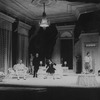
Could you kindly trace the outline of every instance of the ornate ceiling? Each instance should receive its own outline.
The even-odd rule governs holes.
[[[40,7],[44,6],[43,5],[44,2],[46,6],[51,7],[49,6],[54,6],[57,2],[57,0],[32,0],[32,2],[31,3],[36,6]],[[27,1],[28,1],[29,0],[27,0]]]
[[[93,3],[77,2],[70,2],[70,0],[69,1],[65,0],[0,0],[0,11],[15,18],[17,18],[22,21],[31,25],[35,23],[39,20],[41,19],[43,11],[43,5],[44,1],[46,5],[45,11],[46,9],[47,18],[53,23],[60,22],[64,22],[75,21],[79,18],[80,14],[85,13],[92,12],[98,10],[99,10],[100,6],[100,4],[98,3]]]

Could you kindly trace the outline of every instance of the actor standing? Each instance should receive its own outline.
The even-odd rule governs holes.
[[[90,56],[90,52],[87,52],[87,53],[84,60],[85,60],[85,67],[86,73],[89,73],[90,71],[91,66],[92,68],[91,62],[92,64],[92,57]]]
[[[40,64],[39,54],[37,52],[34,58],[33,57],[33,62],[34,70],[33,77],[37,77],[37,74]]]

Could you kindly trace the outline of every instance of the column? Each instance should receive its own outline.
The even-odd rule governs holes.
[[[28,32],[30,29],[32,27],[24,23],[20,22],[19,21],[18,32],[18,38],[19,40],[18,47],[19,45],[18,50],[18,58],[23,60],[23,62],[27,67],[28,65],[28,48],[29,44],[28,41],[29,43],[28,36]]]
[[[0,13],[0,60],[1,58],[0,63],[0,71],[3,71],[6,75],[8,71],[9,66],[10,67],[12,67],[12,42],[11,44],[12,40],[11,42],[12,32],[12,24],[14,21],[14,19],[2,13]]]

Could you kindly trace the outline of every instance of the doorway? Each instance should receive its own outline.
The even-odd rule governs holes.
[[[61,60],[63,61],[61,61],[63,66],[64,66],[64,62],[67,61],[67,65],[69,69],[73,69],[73,39],[61,39],[61,43],[60,41],[61,45],[61,51],[60,49],[61,53]]]

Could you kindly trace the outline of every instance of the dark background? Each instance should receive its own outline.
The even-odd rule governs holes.
[[[74,87],[40,87],[42,86],[38,87],[37,86],[31,87],[13,86],[13,87],[8,85],[8,86],[3,87],[2,85],[2,89],[0,85],[1,90],[0,88],[0,99],[3,100],[16,100],[14,99],[19,100],[59,100],[57,99],[62,100],[100,100],[100,88],[84,88],[78,87],[80,88]]]
[[[73,40],[71,39],[61,39],[61,58],[63,58],[63,64],[65,60],[66,62],[67,60],[67,67],[68,65],[69,69],[73,69]]]

